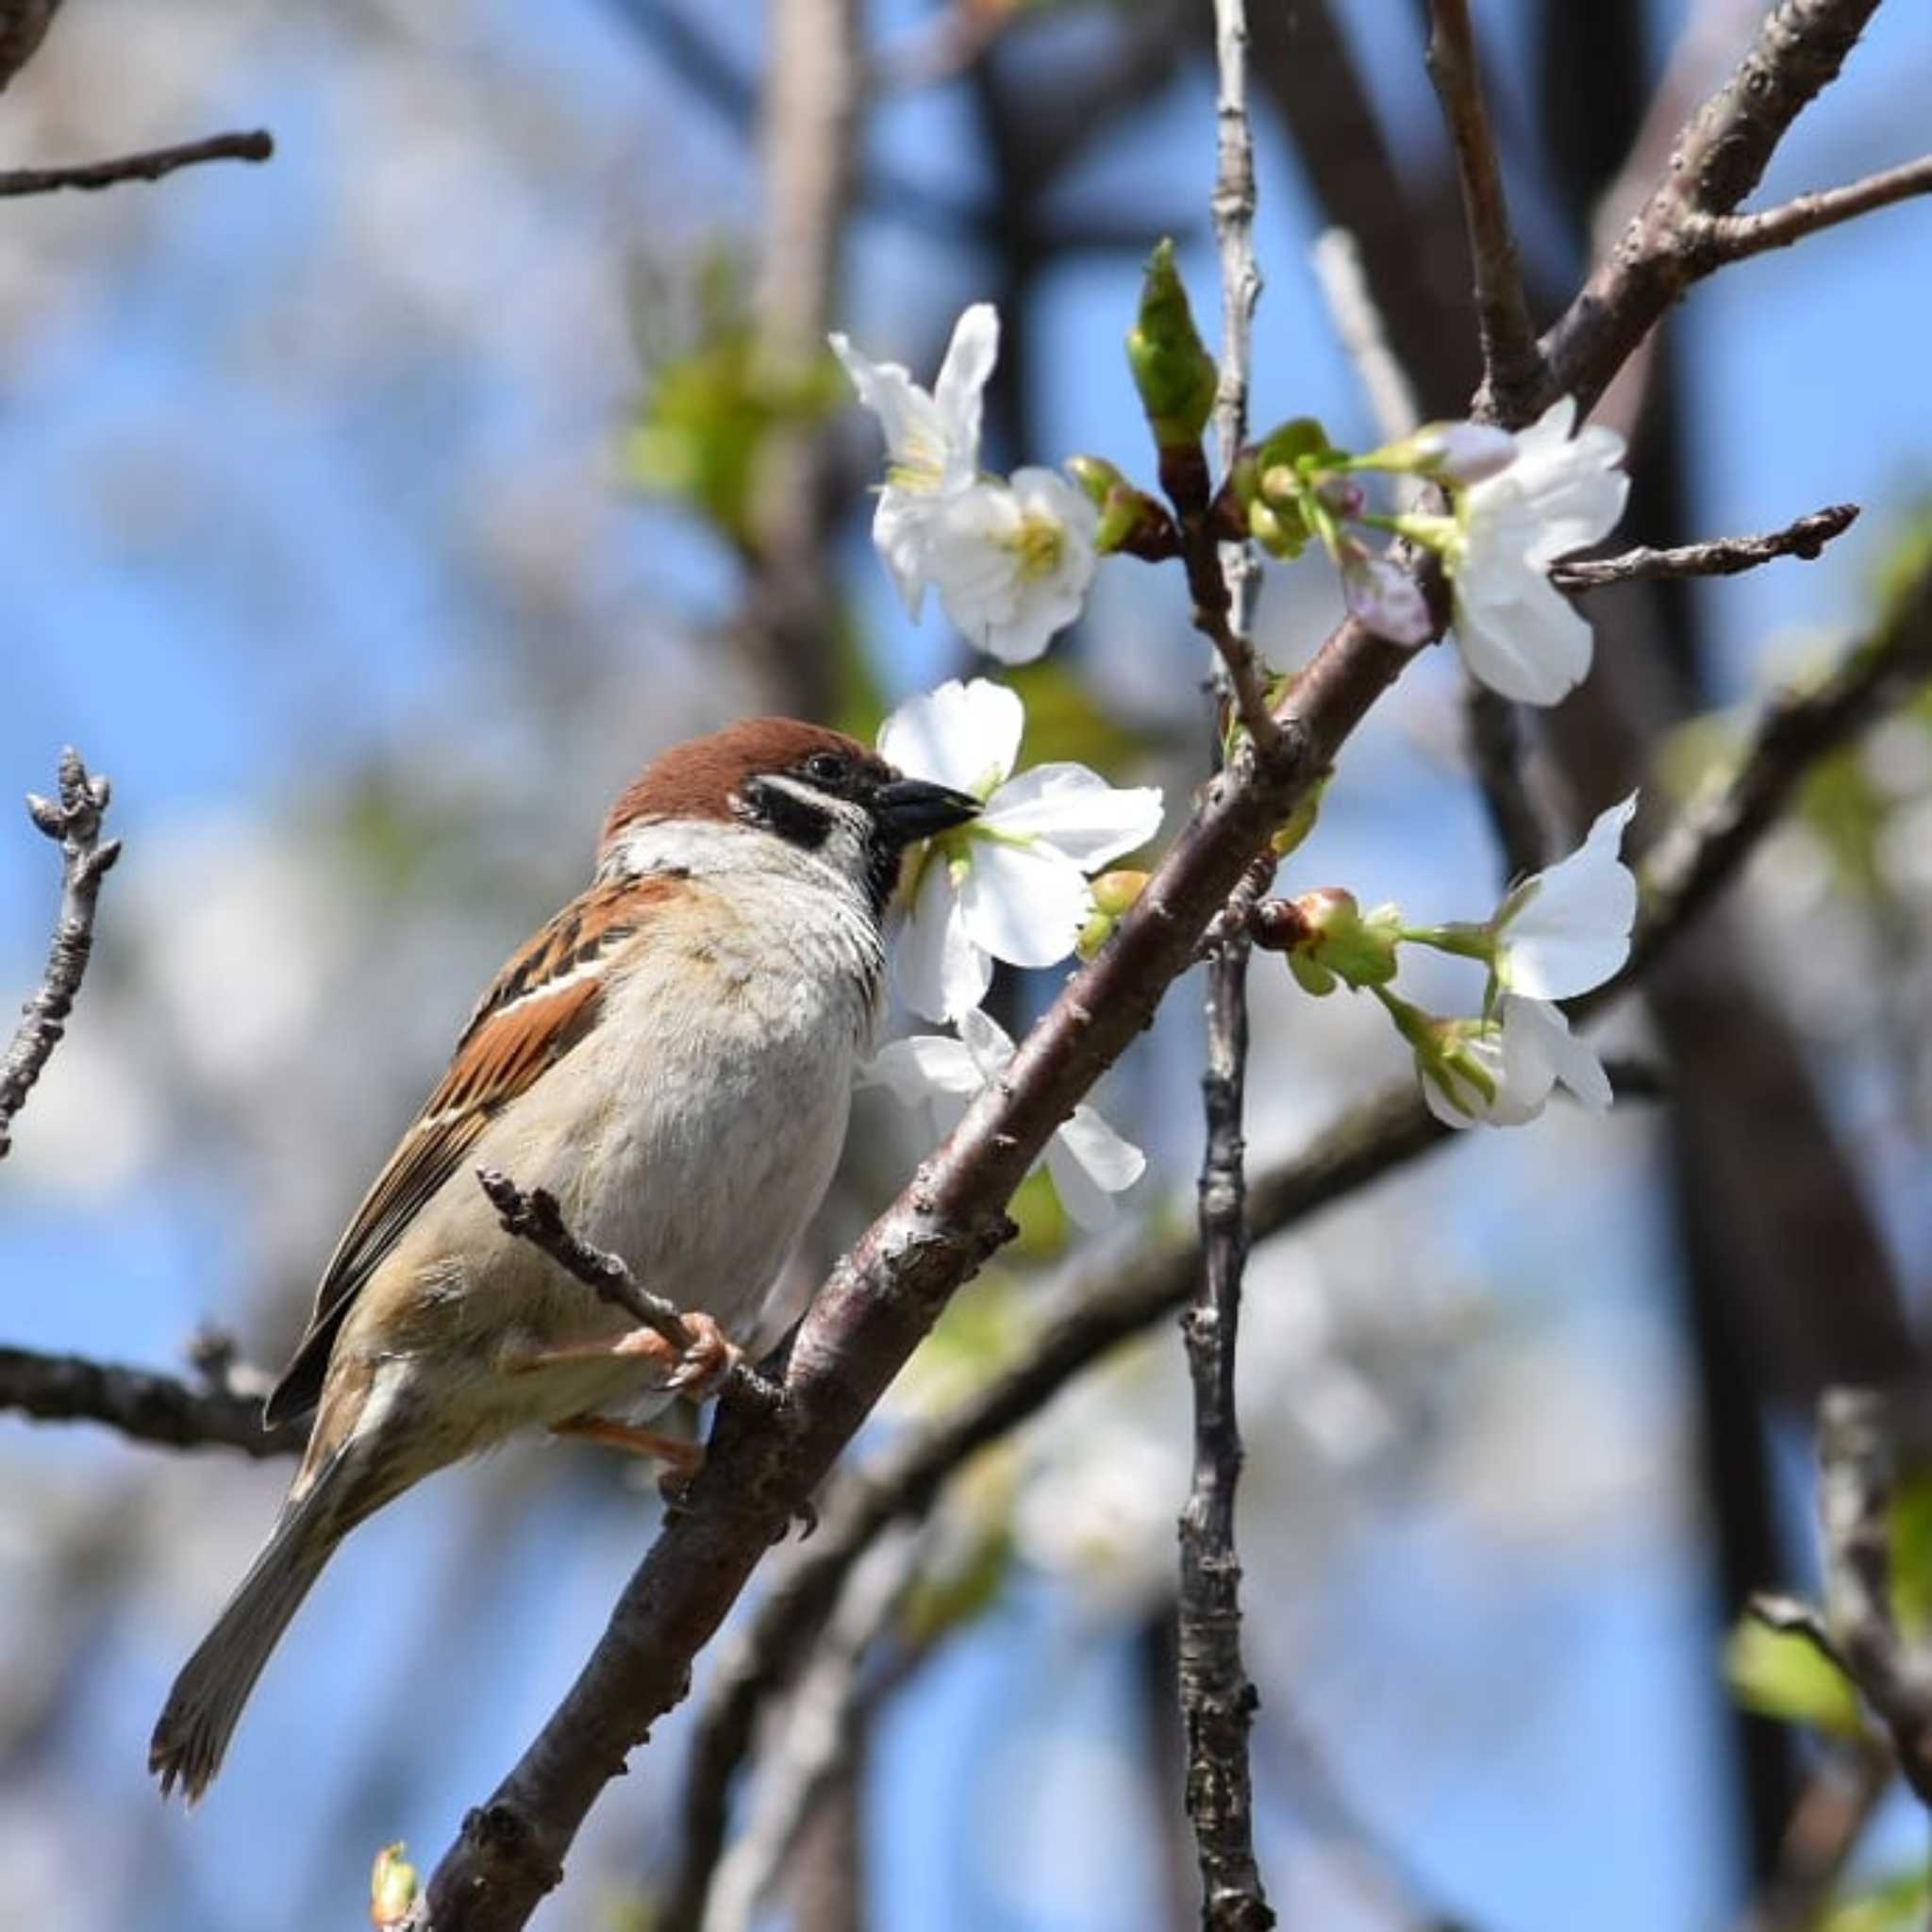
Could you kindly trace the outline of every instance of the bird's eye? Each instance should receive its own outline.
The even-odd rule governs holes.
[[[829,785],[842,783],[851,774],[848,760],[837,754],[823,752],[813,755],[807,760],[806,773],[815,782]]]

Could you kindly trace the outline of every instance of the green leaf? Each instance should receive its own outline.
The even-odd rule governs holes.
[[[1857,1695],[1845,1676],[1808,1639],[1799,1633],[1774,1629],[1755,1616],[1745,1615],[1734,1628],[1724,1653],[1724,1674],[1738,1703],[1757,1714],[1852,1738],[1864,1735],[1863,1714]]]
[[[1922,1865],[1838,1904],[1818,1922],[1816,1932],[1907,1932],[1924,1924],[1928,1902],[1932,1902],[1932,1879]]]
[[[974,1538],[967,1550],[942,1572],[924,1572],[915,1579],[901,1607],[900,1624],[905,1640],[915,1649],[924,1648],[984,1613],[997,1601],[1011,1569],[1014,1542],[1008,1524],[1003,1520]]]
[[[1894,1610],[1906,1637],[1916,1643],[1932,1625],[1932,1474],[1925,1474],[1901,1484],[1894,1495],[1890,1509]]]

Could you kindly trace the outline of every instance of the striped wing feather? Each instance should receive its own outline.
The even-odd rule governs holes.
[[[647,908],[678,889],[673,878],[602,882],[563,909],[508,962],[475,1010],[443,1077],[357,1210],[322,1277],[311,1322],[289,1367],[264,1405],[266,1425],[304,1412],[318,1400],[334,1340],[361,1289],[426,1203],[452,1177],[492,1117],[562,1059],[592,1029],[605,984],[600,966],[616,945],[632,935]]]

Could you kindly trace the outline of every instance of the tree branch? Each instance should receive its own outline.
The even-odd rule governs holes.
[[[1923,1806],[1932,1807],[1932,1661],[1907,1645],[1892,1611],[1890,1504],[1897,1470],[1885,1396],[1875,1391],[1840,1388],[1827,1391],[1820,1405],[1820,1513],[1824,1530],[1825,1621],[1832,1652],[1890,1735],[1900,1771]]]
[[[1709,217],[1693,225],[1692,232],[1711,258],[1712,268],[1790,245],[1808,236],[1906,199],[1932,192],[1932,155],[1871,175],[1852,184],[1801,195],[1774,208],[1752,214]]]
[[[608,1304],[618,1308],[688,1357],[701,1350],[702,1338],[690,1320],[671,1301],[643,1288],[622,1257],[585,1242],[565,1224],[557,1198],[543,1188],[525,1191],[499,1170],[478,1169],[477,1182],[497,1210],[505,1232],[530,1242]],[[778,1393],[744,1361],[732,1366],[724,1387],[753,1406],[774,1407]]]
[[[1932,563],[1899,590],[1879,626],[1810,691],[1786,694],[1770,703],[1732,773],[1691,802],[1650,852],[1641,873],[1641,909],[1628,959],[1616,977],[1569,1008],[1575,1018],[1594,1013],[1644,974],[1732,877],[1815,765],[1932,675]]]
[[[882,1536],[848,1574],[811,1662],[789,1700],[782,1736],[762,1770],[758,1796],[745,1830],[720,1865],[703,1907],[702,1932],[748,1932],[799,1839],[818,1796],[849,1757],[867,1662],[876,1642],[891,1625],[918,1573],[924,1540],[908,1527]],[[663,1932],[680,1932],[696,1922],[666,1915]]]
[[[1425,59],[1456,154],[1471,251],[1486,385],[1500,416],[1514,421],[1542,375],[1542,358],[1530,314],[1498,158],[1482,93],[1480,71],[1467,0],[1429,0],[1433,25]]]
[[[26,168],[0,171],[0,197],[30,196],[66,190],[96,191],[131,181],[156,181],[183,168],[222,159],[265,162],[274,155],[274,140],[265,130],[223,133],[193,142],[90,163],[48,168]]]
[[[1177,1690],[1186,1738],[1185,1799],[1200,1874],[1203,1926],[1210,1932],[1259,1932],[1274,1924],[1255,1856],[1249,1733],[1258,1697],[1246,1674],[1241,1644],[1241,1569],[1235,1539],[1235,1505],[1243,1457],[1235,1391],[1240,1307],[1246,1256],[1244,1094],[1249,1039],[1246,983],[1250,948],[1243,917],[1236,917],[1208,962],[1206,1067],[1201,1080],[1207,1128],[1197,1200],[1203,1267],[1182,1326],[1193,1400],[1193,1458],[1190,1492],[1178,1522]],[[1252,239],[1256,192],[1252,130],[1246,107],[1246,0],[1214,0],[1218,78],[1218,175],[1212,203],[1221,262],[1224,328],[1215,414],[1221,464],[1225,475],[1245,441],[1253,315],[1260,285]],[[1249,630],[1259,566],[1245,542],[1223,546],[1222,562],[1232,630],[1242,638]],[[1230,902],[1237,910],[1259,898],[1273,877],[1274,864],[1265,858],[1249,866]],[[1245,712],[1261,705],[1250,652],[1247,662],[1226,660],[1226,672]],[[1245,674],[1253,688],[1244,699],[1238,681]]]
[[[135,1440],[178,1448],[219,1446],[238,1449],[257,1459],[298,1453],[309,1434],[307,1419],[264,1431],[259,1397],[222,1386],[198,1388],[177,1377],[70,1356],[0,1346],[0,1410],[12,1410],[41,1421],[88,1421],[106,1424]]]
[[[1565,392],[1574,394],[1586,414],[1641,340],[1692,284],[1724,264],[1708,246],[1704,225],[1712,217],[1729,216],[1758,183],[1782,138],[1800,113],[1838,75],[1879,0],[1785,0],[1769,13],[1735,73],[1670,145],[1670,161],[1657,185],[1614,246],[1607,250],[1582,289],[1542,339],[1545,375],[1506,425],[1518,427]]]
[[[1608,558],[1577,559],[1554,565],[1550,573],[1551,582],[1572,595],[1634,580],[1738,575],[1787,556],[1813,561],[1826,545],[1847,530],[1859,515],[1858,505],[1832,505],[1799,518],[1779,530],[1753,536],[1720,539],[1668,548],[1639,546]]]
[[[71,747],[63,751],[58,766],[58,801],[28,793],[27,809],[36,828],[59,844],[62,858],[62,889],[58,914],[41,984],[22,1008],[24,1016],[0,1060],[0,1159],[9,1151],[10,1127],[62,1037],[90,960],[100,883],[121,855],[120,841],[100,843],[100,830],[112,791],[106,776],[91,777],[78,753]]]

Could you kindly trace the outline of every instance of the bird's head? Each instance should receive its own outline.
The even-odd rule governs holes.
[[[906,775],[856,740],[826,727],[783,718],[758,718],[675,745],[659,756],[621,796],[606,821],[599,854],[600,872],[639,872],[684,863],[683,851],[718,849],[717,831],[763,836],[830,867],[866,893],[876,912],[891,894],[904,850],[920,840],[966,823],[980,810],[979,801],[962,791]]]

